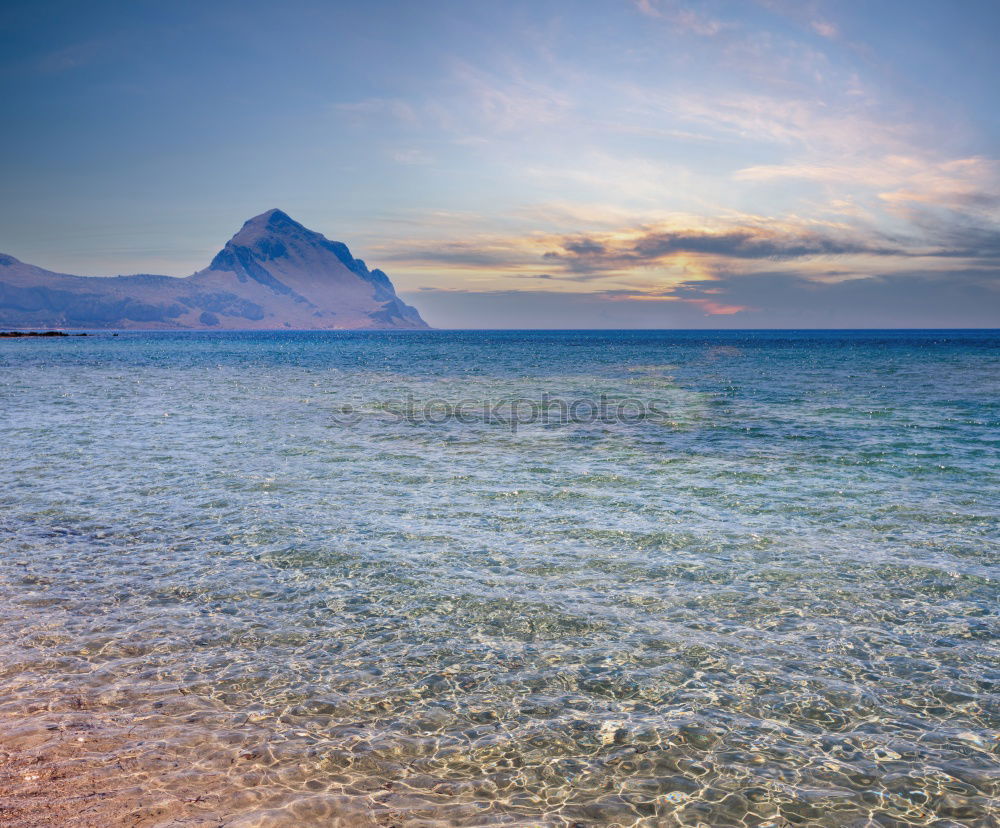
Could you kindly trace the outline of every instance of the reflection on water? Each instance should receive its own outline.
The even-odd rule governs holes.
[[[144,792],[194,799],[229,825],[825,825],[994,825],[998,814],[997,575],[999,341],[987,334],[436,334],[139,335],[7,344],[0,351],[4,484],[0,492],[0,737],[12,744],[54,727],[96,741],[109,786],[141,778]],[[536,397],[544,391],[570,398],[604,393],[669,401],[670,421],[526,426],[514,432],[484,421],[419,425],[387,419],[379,403],[396,399]],[[352,428],[334,426],[330,413],[346,401],[364,413]],[[110,733],[129,747],[116,752],[99,740]],[[145,802],[147,824],[169,823]]]

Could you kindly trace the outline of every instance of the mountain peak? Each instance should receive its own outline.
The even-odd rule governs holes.
[[[317,244],[323,239],[322,235],[310,230],[277,207],[248,219],[226,245],[224,249],[231,249],[235,247],[249,248],[270,257],[281,255],[289,247]]]
[[[283,220],[291,220],[287,213],[286,213],[279,208],[272,208],[254,218],[266,219],[277,218]]]
[[[303,225],[293,219],[285,212],[277,208],[272,208],[246,221],[241,231],[252,230],[260,232],[281,232],[295,229],[300,230],[306,229]]]
[[[339,243],[330,241],[322,234],[308,228],[293,219],[285,212],[277,208],[272,208],[246,221],[237,233],[231,237],[219,255],[230,253],[238,249],[245,249],[245,254],[259,260],[268,260],[290,256],[308,257],[308,251],[332,246],[344,246]],[[217,262],[213,261],[211,266],[215,266]]]
[[[311,309],[338,306],[337,316],[346,317],[349,309],[367,316],[368,321],[380,324],[426,327],[416,310],[399,301],[389,277],[379,269],[370,270],[363,260],[354,258],[348,247],[300,224],[280,209],[273,208],[248,220],[213,259],[207,270],[200,273],[230,273],[242,284],[256,282],[274,293],[290,297],[294,302]]]

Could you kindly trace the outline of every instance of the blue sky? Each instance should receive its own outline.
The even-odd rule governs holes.
[[[1000,111],[998,101],[1000,6],[992,2],[761,0],[713,3],[666,0],[443,2],[11,2],[0,8],[0,100],[3,106],[0,251],[53,270],[94,275],[145,272],[185,275],[201,268],[246,219],[275,205],[385,270],[432,324],[448,327],[703,327],[1000,326]]]

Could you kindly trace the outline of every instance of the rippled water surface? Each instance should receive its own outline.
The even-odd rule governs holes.
[[[990,333],[443,333],[129,334],[0,343],[0,693],[6,726],[38,709],[129,715],[160,763],[154,783],[164,789],[209,774],[228,825],[528,826],[997,825],[1000,745],[997,558],[1000,338]],[[481,411],[480,402],[546,393],[564,398],[657,400],[669,416],[617,422],[533,423],[514,429]],[[409,422],[392,414],[407,397],[415,402],[472,400],[466,422]]]

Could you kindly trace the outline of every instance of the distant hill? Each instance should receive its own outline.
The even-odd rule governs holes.
[[[149,329],[427,329],[417,310],[401,301],[386,274],[353,257],[345,244],[326,239],[322,234],[307,229],[280,210],[272,209],[247,221],[205,269],[185,278],[151,275],[84,277],[51,272],[0,254],[0,328],[45,327]]]

